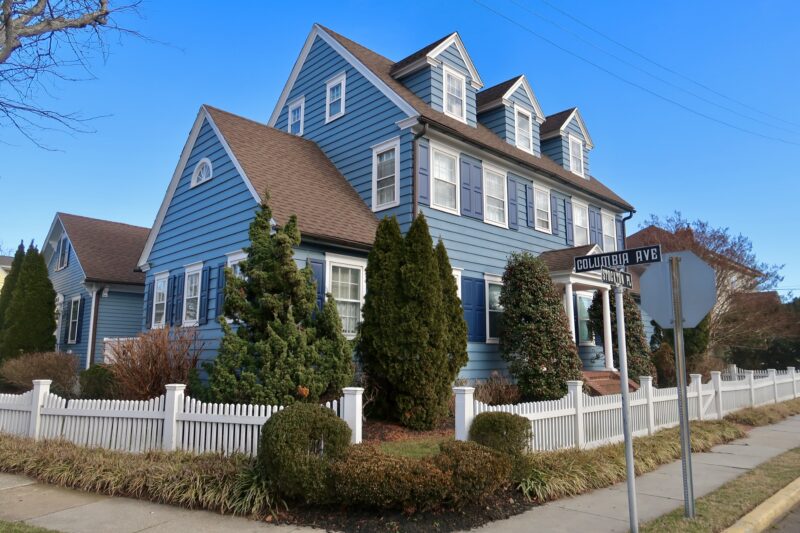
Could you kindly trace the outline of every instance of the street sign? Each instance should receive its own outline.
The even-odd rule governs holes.
[[[602,282],[616,286],[620,286],[628,289],[632,289],[632,278],[631,274],[618,270],[603,267],[601,271]]]
[[[639,248],[635,248],[612,252],[575,257],[574,262],[575,272],[578,273],[598,270],[604,267],[609,268],[618,268],[627,266],[657,262],[661,262],[661,250],[660,245],[654,245]]]
[[[669,261],[669,257],[680,257],[680,276],[681,310],[684,328],[692,328],[697,326],[713,307],[716,302],[716,287],[714,270],[691,251],[663,254],[664,262],[649,266],[640,278],[641,306],[662,328],[671,329],[675,326],[674,317],[673,296]]]

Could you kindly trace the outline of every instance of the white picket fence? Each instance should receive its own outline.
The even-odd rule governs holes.
[[[32,390],[19,395],[0,394],[0,432],[39,439],[63,439],[78,445],[130,452],[143,452],[153,450],[183,450],[197,453],[216,452],[227,454],[236,452],[252,455],[257,454],[261,427],[275,413],[284,408],[279,406],[207,403],[185,396],[185,385],[176,384],[166,385],[166,394],[144,401],[65,399],[49,391],[51,380],[34,380]],[[352,443],[359,443],[362,439],[362,387],[345,388],[343,397],[323,404],[346,422],[352,431]]]
[[[510,405],[491,406],[474,400],[474,387],[454,387],[456,398],[456,440],[467,440],[470,426],[474,417],[483,412],[507,412],[522,416],[531,420],[532,434],[529,449],[536,451],[556,450],[573,447],[588,448],[623,440],[621,394],[594,397],[583,394],[583,381],[568,381],[568,394],[559,400],[532,402]],[[727,413],[741,409],[797,398],[800,392],[800,373],[790,366],[787,370],[743,371],[734,368],[732,373],[711,372],[711,382],[702,383],[702,375],[692,374],[687,390],[689,415],[691,420],[707,420],[720,419]],[[641,377],[639,390],[630,394],[630,420],[634,436],[649,435],[660,429],[678,425],[678,396],[676,387],[661,389],[653,387],[652,377]]]

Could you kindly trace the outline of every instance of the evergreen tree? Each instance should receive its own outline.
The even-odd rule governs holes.
[[[692,373],[703,368],[703,362],[708,351],[710,336],[710,315],[704,318],[695,328],[684,328],[684,348],[687,372]],[[650,346],[653,351],[665,344],[669,345],[672,350],[674,350],[674,329],[663,329],[654,321],[650,322],[655,328],[650,340]]]
[[[640,376],[652,376],[657,381],[656,369],[652,360],[650,348],[644,331],[644,327],[639,308],[630,292],[626,290],[623,294],[623,308],[625,325],[626,345],[626,354],[629,378],[638,382]],[[590,327],[593,334],[602,334],[603,330],[602,305],[602,296],[601,291],[596,291],[591,305],[589,309]],[[613,300],[616,296],[610,295],[610,314],[614,363],[619,369],[616,305]]]
[[[526,400],[548,400],[562,398],[567,392],[566,380],[581,380],[581,363],[571,335],[561,296],[552,282],[547,267],[542,260],[526,252],[512,254],[505,269],[500,297],[500,303],[504,310],[500,338],[503,357],[508,362],[510,372],[516,379],[522,395]]]
[[[2,288],[0,288],[0,342],[2,339],[2,332],[4,329],[4,316],[10,304],[13,291],[16,285],[25,255],[25,249],[24,244],[20,242],[12,262],[10,271],[4,281]]]
[[[5,315],[2,343],[2,357],[7,358],[30,352],[52,351],[55,347],[54,331],[56,327],[56,322],[54,309],[56,293],[48,276],[48,271],[43,257],[32,242],[25,255],[13,292],[10,303]]]
[[[294,260],[294,247],[300,245],[301,237],[294,215],[283,227],[273,227],[271,210],[265,201],[251,224],[249,234],[251,245],[245,249],[248,255],[246,260],[240,263],[241,279],[226,268],[225,315],[233,319],[235,330],[223,316],[219,320],[224,334],[217,359],[205,366],[209,374],[210,396],[214,401],[287,405],[298,400],[318,401],[322,395],[337,395],[352,378],[351,348],[344,336],[335,302],[330,295],[323,309],[315,314],[316,290],[310,267],[298,268]]]
[[[467,327],[460,299],[458,295],[458,288],[452,272],[452,267],[444,243],[439,239],[435,249],[442,288],[444,313],[445,317],[446,351],[448,358],[449,380],[447,394],[451,394],[449,388],[456,379],[460,370],[468,361],[467,346]]]

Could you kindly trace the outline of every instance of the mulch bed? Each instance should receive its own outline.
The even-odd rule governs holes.
[[[454,437],[454,418],[448,418],[441,421],[434,429],[426,431],[418,431],[412,430],[395,423],[376,420],[368,420],[364,422],[362,432],[363,442],[392,442],[419,439],[424,439],[432,437]]]

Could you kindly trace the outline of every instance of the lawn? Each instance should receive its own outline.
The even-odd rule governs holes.
[[[0,533],[56,533],[52,530],[50,530],[32,526],[19,522],[8,522],[0,520]]]
[[[439,453],[441,443],[447,440],[453,440],[448,437],[427,436],[421,438],[384,442],[380,443],[380,448],[383,452],[391,455],[404,456],[414,458],[421,458],[433,456]]]

